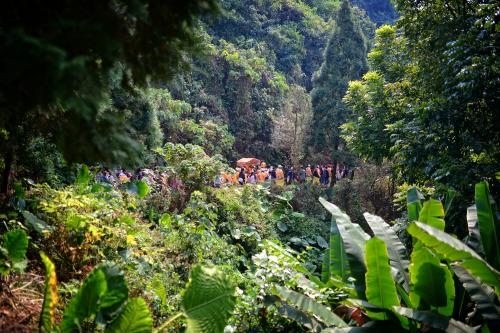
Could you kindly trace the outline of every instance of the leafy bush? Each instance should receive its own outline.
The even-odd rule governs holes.
[[[3,242],[0,248],[0,273],[4,276],[9,274],[13,270],[17,272],[23,272],[27,264],[26,254],[28,247],[28,238],[26,232],[21,229],[16,229],[3,233]]]
[[[40,320],[40,331],[45,332],[51,332],[55,330],[62,332],[72,332],[76,331],[95,332],[103,331],[120,333],[131,332],[152,332],[153,323],[148,306],[143,298],[129,298],[129,290],[122,271],[116,265],[109,263],[102,264],[97,267],[88,275],[80,288],[65,309],[61,323],[56,328],[55,323],[55,309],[57,302],[57,283],[54,265],[43,252],[41,256],[46,268],[46,284],[43,308]],[[215,268],[196,266],[192,270],[190,280],[183,295],[183,311],[176,315],[159,327],[156,331],[162,331],[176,319],[183,315],[187,318],[187,332],[212,333],[222,332],[235,304],[234,288],[225,275]],[[216,304],[212,301],[217,298]]]

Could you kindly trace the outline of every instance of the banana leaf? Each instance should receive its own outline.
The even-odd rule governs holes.
[[[406,292],[409,292],[409,273],[408,275],[409,259],[406,249],[392,228],[379,217],[368,213],[364,213],[364,216],[370,227],[376,236],[382,239],[386,244],[390,262],[394,278],[398,283],[402,285]]]
[[[328,326],[347,327],[347,325],[344,321],[325,306],[302,294],[280,286],[274,286],[274,293],[284,301],[293,306],[306,313],[310,313],[317,317],[319,320]]]
[[[497,216],[497,209],[496,204],[490,194],[488,183],[484,181],[475,185],[475,202],[477,210],[478,222],[482,245],[487,260],[495,269],[500,270],[500,222]]]
[[[483,285],[466,270],[458,265],[452,265],[452,268],[458,278],[468,293],[471,299],[476,305],[477,309],[485,320],[491,332],[500,331],[500,307],[495,302],[495,296],[493,291],[489,292],[484,285]]]
[[[423,197],[417,189],[416,187],[411,187],[407,192],[407,203],[408,221],[410,222],[418,220],[420,212],[422,209],[421,199],[423,199]]]
[[[391,275],[391,269],[389,263],[389,259],[386,246],[382,239],[375,237],[366,242],[366,262],[367,266],[366,281],[366,295],[367,301],[374,305],[378,306],[385,309],[390,309],[392,306],[399,305],[399,301],[396,288],[395,283]],[[369,316],[375,319],[382,320],[388,319],[384,313],[369,313]]]
[[[440,230],[444,231],[445,225],[444,217],[445,215],[444,209],[442,204],[439,200],[431,199],[423,203],[423,207],[419,215],[418,221],[424,223]]]
[[[412,319],[425,324],[430,327],[443,331],[447,332],[460,333],[473,333],[477,331],[475,329],[463,323],[447,317],[439,315],[430,311],[420,311],[408,308],[394,306],[393,309],[394,312],[407,318]]]
[[[343,281],[346,281],[349,275],[348,264],[344,247],[344,244],[342,239],[338,228],[334,218],[332,216],[330,230],[329,248],[325,251],[324,255],[324,259],[322,269],[322,279],[325,284],[328,281],[332,275]]]
[[[446,316],[450,316],[453,312],[455,293],[454,283],[452,275],[447,266],[440,263],[440,259],[428,249],[420,243],[415,245],[411,258],[410,271],[411,284],[410,299],[413,306],[419,310],[433,310],[442,315]]]
[[[477,210],[475,205],[468,207],[467,212],[467,222],[468,226],[469,234],[466,239],[466,244],[472,248],[476,252],[482,256],[484,256],[484,250],[482,246],[479,228]]]
[[[469,247],[457,239],[440,230],[419,222],[414,222],[407,227],[407,231],[435,253],[439,254],[442,258],[455,263],[464,268],[471,274],[481,282],[489,285],[495,288],[496,295],[500,296],[500,273],[491,266]]]
[[[331,213],[337,225],[345,247],[345,251],[349,265],[351,274],[356,280],[355,285],[358,296],[363,299],[365,298],[365,275],[366,271],[365,256],[365,243],[370,237],[362,230],[360,226],[351,222],[349,216],[341,211],[338,207],[322,198],[319,198],[320,203]]]

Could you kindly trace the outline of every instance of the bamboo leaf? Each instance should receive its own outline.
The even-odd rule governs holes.
[[[366,261],[367,265],[366,282],[366,297],[368,302],[385,309],[389,309],[395,305],[399,305],[399,301],[394,281],[392,278],[387,249],[384,241],[379,238],[375,237],[366,242]],[[370,317],[382,320],[388,319],[384,313],[370,313]]]
[[[500,222],[497,216],[497,209],[496,204],[490,194],[488,183],[484,181],[475,185],[475,202],[477,210],[478,222],[482,244],[485,254],[487,260],[495,269],[500,270]]]
[[[451,262],[455,262],[460,266],[466,269],[476,278],[481,282],[494,287],[497,297],[500,293],[500,273],[493,268],[476,253],[462,242],[452,237],[444,232],[430,226],[418,222],[414,222],[406,229],[409,233],[420,241],[427,247],[445,259]]]
[[[408,275],[409,259],[406,249],[392,228],[379,217],[368,213],[364,213],[364,216],[370,227],[376,236],[380,238],[385,242],[389,256],[390,263],[393,268],[393,276],[397,283],[401,284],[407,293],[409,290],[409,273]]]

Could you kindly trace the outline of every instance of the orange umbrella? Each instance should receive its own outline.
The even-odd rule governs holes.
[[[259,165],[261,161],[259,159],[253,158],[242,158],[237,161],[237,166],[240,167],[252,167],[256,165]]]

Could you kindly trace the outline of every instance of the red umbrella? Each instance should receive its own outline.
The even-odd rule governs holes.
[[[240,167],[252,167],[256,165],[259,165],[261,161],[259,159],[253,158],[242,158],[237,161],[237,166]]]

